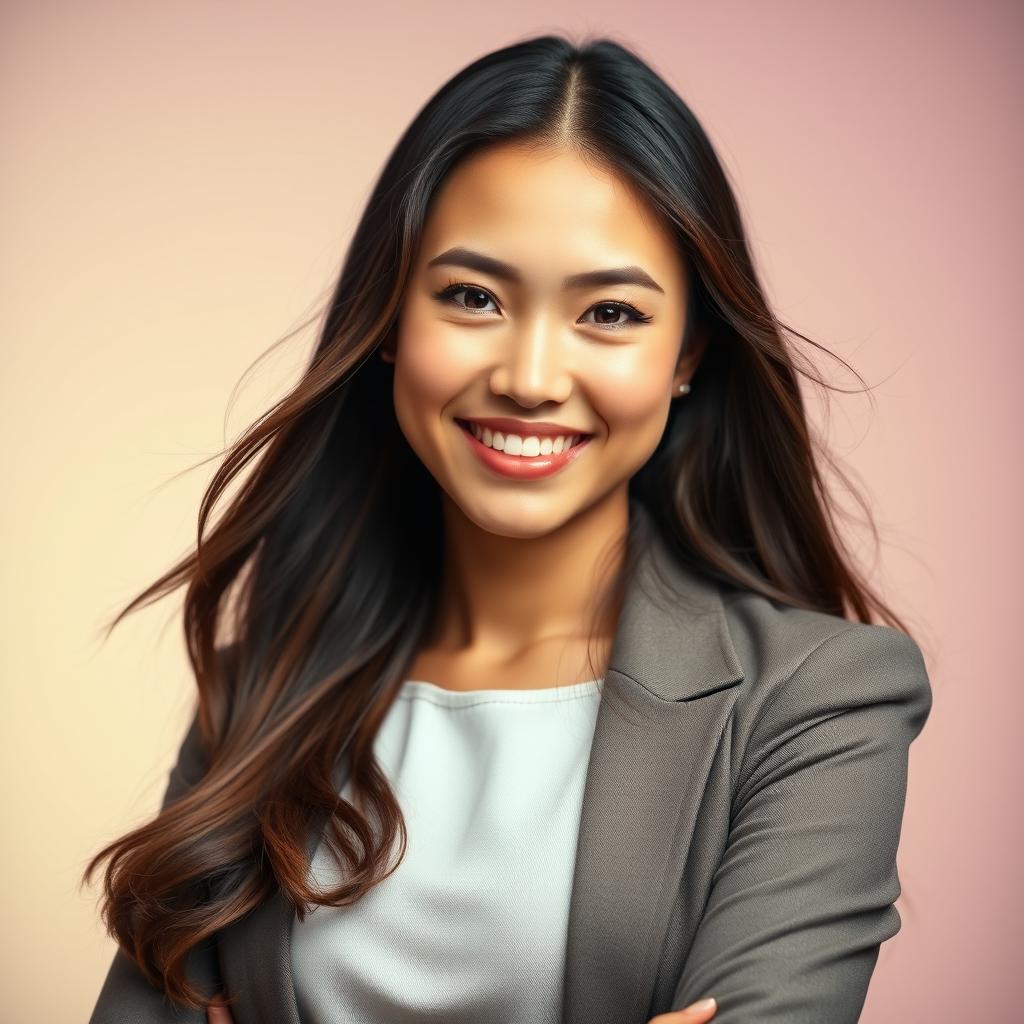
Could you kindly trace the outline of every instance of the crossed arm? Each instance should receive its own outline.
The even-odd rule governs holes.
[[[894,902],[901,892],[896,862],[906,794],[909,747],[923,727],[932,706],[931,688],[919,647],[895,628],[858,624],[832,636],[812,650],[786,682],[767,698],[746,743],[733,802],[729,839],[672,1002],[679,1009],[653,1017],[647,1024],[846,1024],[858,1022],[882,942],[896,934],[902,924]],[[208,1024],[233,1024],[226,1011],[214,1011]],[[717,999],[716,1007],[700,1009],[698,1002],[709,996]]]
[[[909,745],[921,730],[931,708],[931,689],[920,649],[908,636],[890,627],[859,624],[828,639],[812,651],[786,683],[766,703],[749,737],[734,798],[729,840],[671,1005],[684,1006],[704,995],[718,998],[717,1024],[854,1024],[859,1018],[881,943],[897,933],[902,923],[894,902],[901,891],[896,862],[906,793]]]
[[[909,745],[923,728],[931,707],[931,689],[920,649],[909,637],[889,627],[857,625],[834,635],[810,652],[796,672],[767,701],[752,730],[743,755],[728,843],[671,1004],[680,1009],[653,1017],[652,1024],[857,1024],[882,942],[896,934],[902,924],[894,903],[901,890],[896,863],[906,792]],[[147,984],[131,960],[118,951],[89,1024],[232,1024],[226,1011],[175,1011]],[[196,720],[192,720],[162,802],[165,807],[203,774]],[[211,985],[218,969],[214,950],[196,950],[189,969]],[[708,996],[717,998],[716,1008],[701,1011],[691,1005]]]

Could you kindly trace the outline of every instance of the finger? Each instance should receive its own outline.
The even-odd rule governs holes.
[[[681,1010],[658,1015],[650,1020],[647,1024],[702,1024],[712,1019],[717,1011],[717,1001],[713,997],[698,1001]]]
[[[211,1006],[207,1008],[207,1018],[208,1024],[233,1024],[233,1019],[229,1010],[225,1007]]]

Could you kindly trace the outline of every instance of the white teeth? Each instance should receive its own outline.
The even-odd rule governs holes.
[[[474,423],[469,423],[470,430],[476,438],[489,447],[507,454],[526,457],[561,453],[579,441],[582,435],[571,435],[554,437],[523,436],[512,434],[505,435]]]

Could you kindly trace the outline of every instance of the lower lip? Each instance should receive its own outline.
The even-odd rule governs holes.
[[[591,436],[586,436],[577,444],[563,452],[529,457],[511,455],[492,449],[477,439],[470,430],[457,421],[456,424],[476,456],[486,467],[504,476],[519,479],[537,479],[555,474],[575,460],[591,440]]]

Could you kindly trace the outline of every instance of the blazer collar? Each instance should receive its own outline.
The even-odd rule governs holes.
[[[684,570],[664,543],[644,507],[630,499],[630,539],[637,557],[629,576],[601,696],[586,776],[569,909],[562,1024],[613,1024],[641,1018],[650,1004],[661,952],[712,760],[744,674],[730,635],[717,584]],[[241,1018],[254,1024],[300,1024],[291,968],[290,938],[295,909],[279,889],[262,906],[220,933],[221,976],[230,980]],[[312,857],[325,822],[318,820],[310,830],[307,849]],[[339,760],[338,785],[344,784],[348,756]]]
[[[664,701],[688,700],[742,680],[743,672],[730,635],[718,584],[684,569],[656,527],[650,513],[635,499],[630,500],[630,542],[638,557],[628,580],[616,634],[610,656],[608,670],[629,678]]]

